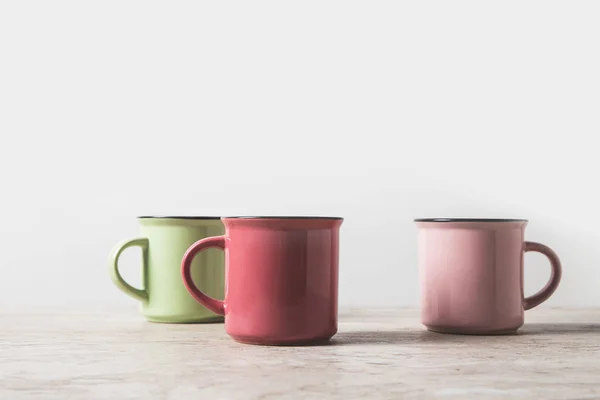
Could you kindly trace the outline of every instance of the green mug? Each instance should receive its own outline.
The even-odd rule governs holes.
[[[123,242],[116,246],[111,254],[109,262],[109,272],[114,283],[121,291],[140,301],[143,314],[148,321],[168,323],[187,323],[220,322],[224,318],[203,307],[191,296],[185,287],[181,277],[181,261],[186,250],[194,243],[203,238],[224,235],[224,227],[219,217],[139,217],[141,236]],[[224,253],[218,249],[211,249],[198,255],[194,260],[196,266],[192,268],[192,278],[202,291],[215,298],[223,299],[225,278],[224,265]],[[134,288],[123,279],[118,268],[119,257],[124,250],[134,246],[142,248],[143,278],[143,289]]]

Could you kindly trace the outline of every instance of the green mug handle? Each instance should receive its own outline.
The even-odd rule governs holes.
[[[148,301],[148,294],[146,290],[135,288],[126,282],[119,273],[118,264],[119,258],[122,252],[129,247],[138,246],[142,248],[142,259],[144,271],[147,269],[147,254],[149,242],[147,238],[133,238],[135,239],[128,240],[121,243],[116,246],[111,253],[109,260],[109,273],[113,282],[116,286],[119,289],[126,294],[140,301]]]

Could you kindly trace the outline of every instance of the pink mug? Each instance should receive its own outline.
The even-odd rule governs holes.
[[[298,344],[329,340],[337,331],[339,232],[343,218],[317,217],[231,217],[222,219],[225,229],[225,235],[206,238],[196,242],[186,252],[182,261],[182,275],[184,284],[191,295],[200,303],[217,314],[225,316],[225,330],[235,340],[242,343],[272,345]],[[199,252],[212,246],[225,250],[225,298],[223,302],[208,296],[198,289],[197,283],[192,280],[191,267],[194,256]]]
[[[473,334],[496,334],[515,333],[524,323],[524,311],[533,308],[548,299],[557,288],[561,278],[561,264],[555,252],[542,244],[524,241],[524,230],[528,220],[512,219],[440,219],[417,219],[419,248],[419,271],[421,290],[421,321],[428,330],[446,333]],[[535,251],[543,254],[549,259],[552,269],[550,280],[542,290],[530,297],[524,297],[523,273],[524,252]]]

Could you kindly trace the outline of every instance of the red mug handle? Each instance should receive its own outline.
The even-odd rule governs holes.
[[[218,248],[224,251],[225,247],[225,236],[216,236],[214,237],[209,237],[196,242],[188,248],[182,259],[182,276],[185,287],[194,299],[207,308],[217,314],[225,316],[225,311],[224,302],[213,298],[207,295],[200,290],[192,280],[191,271],[192,262],[197,253],[208,248]]]
[[[551,276],[547,284],[540,291],[533,295],[524,299],[524,309],[528,310],[540,304],[548,299],[555,291],[560,283],[562,272],[561,264],[558,256],[552,249],[542,244],[534,242],[525,242],[525,246],[524,251],[526,252],[531,251],[538,252],[546,256],[549,260],[551,264]]]

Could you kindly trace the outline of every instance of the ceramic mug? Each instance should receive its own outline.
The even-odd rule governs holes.
[[[561,264],[555,252],[542,244],[523,240],[527,220],[513,219],[417,219],[419,247],[419,269],[421,292],[421,317],[423,325],[429,330],[446,333],[477,334],[493,334],[514,333],[524,323],[524,311],[533,308],[548,299],[557,288],[561,278]],[[523,271],[524,253],[530,251],[542,253],[549,259],[552,269],[551,276],[546,286],[533,296],[524,298]]]
[[[203,239],[193,244],[182,259],[182,273],[183,281],[189,292],[197,301],[216,313],[225,316],[225,330],[235,340],[243,343],[273,345],[297,344],[329,340],[337,331],[339,230],[343,218],[317,217],[234,217],[222,219],[225,226],[225,235]],[[225,251],[226,286],[224,302],[213,298],[197,287],[192,277],[195,271],[207,267],[191,265],[196,255],[212,246]]]
[[[219,217],[138,217],[141,233],[139,237],[122,242],[114,248],[109,261],[109,271],[114,284],[125,293],[141,302],[142,311],[146,319],[152,322],[185,323],[218,322],[224,318],[214,313],[196,302],[183,285],[180,272],[181,259],[189,246],[202,238],[223,234],[224,228]],[[206,293],[222,299],[224,294],[224,257],[221,251],[212,250],[201,255],[193,264],[202,264],[202,268],[194,268],[192,278]],[[134,246],[140,247],[142,251],[142,267],[143,289],[134,288],[122,278],[118,268],[119,257],[124,250]]]

